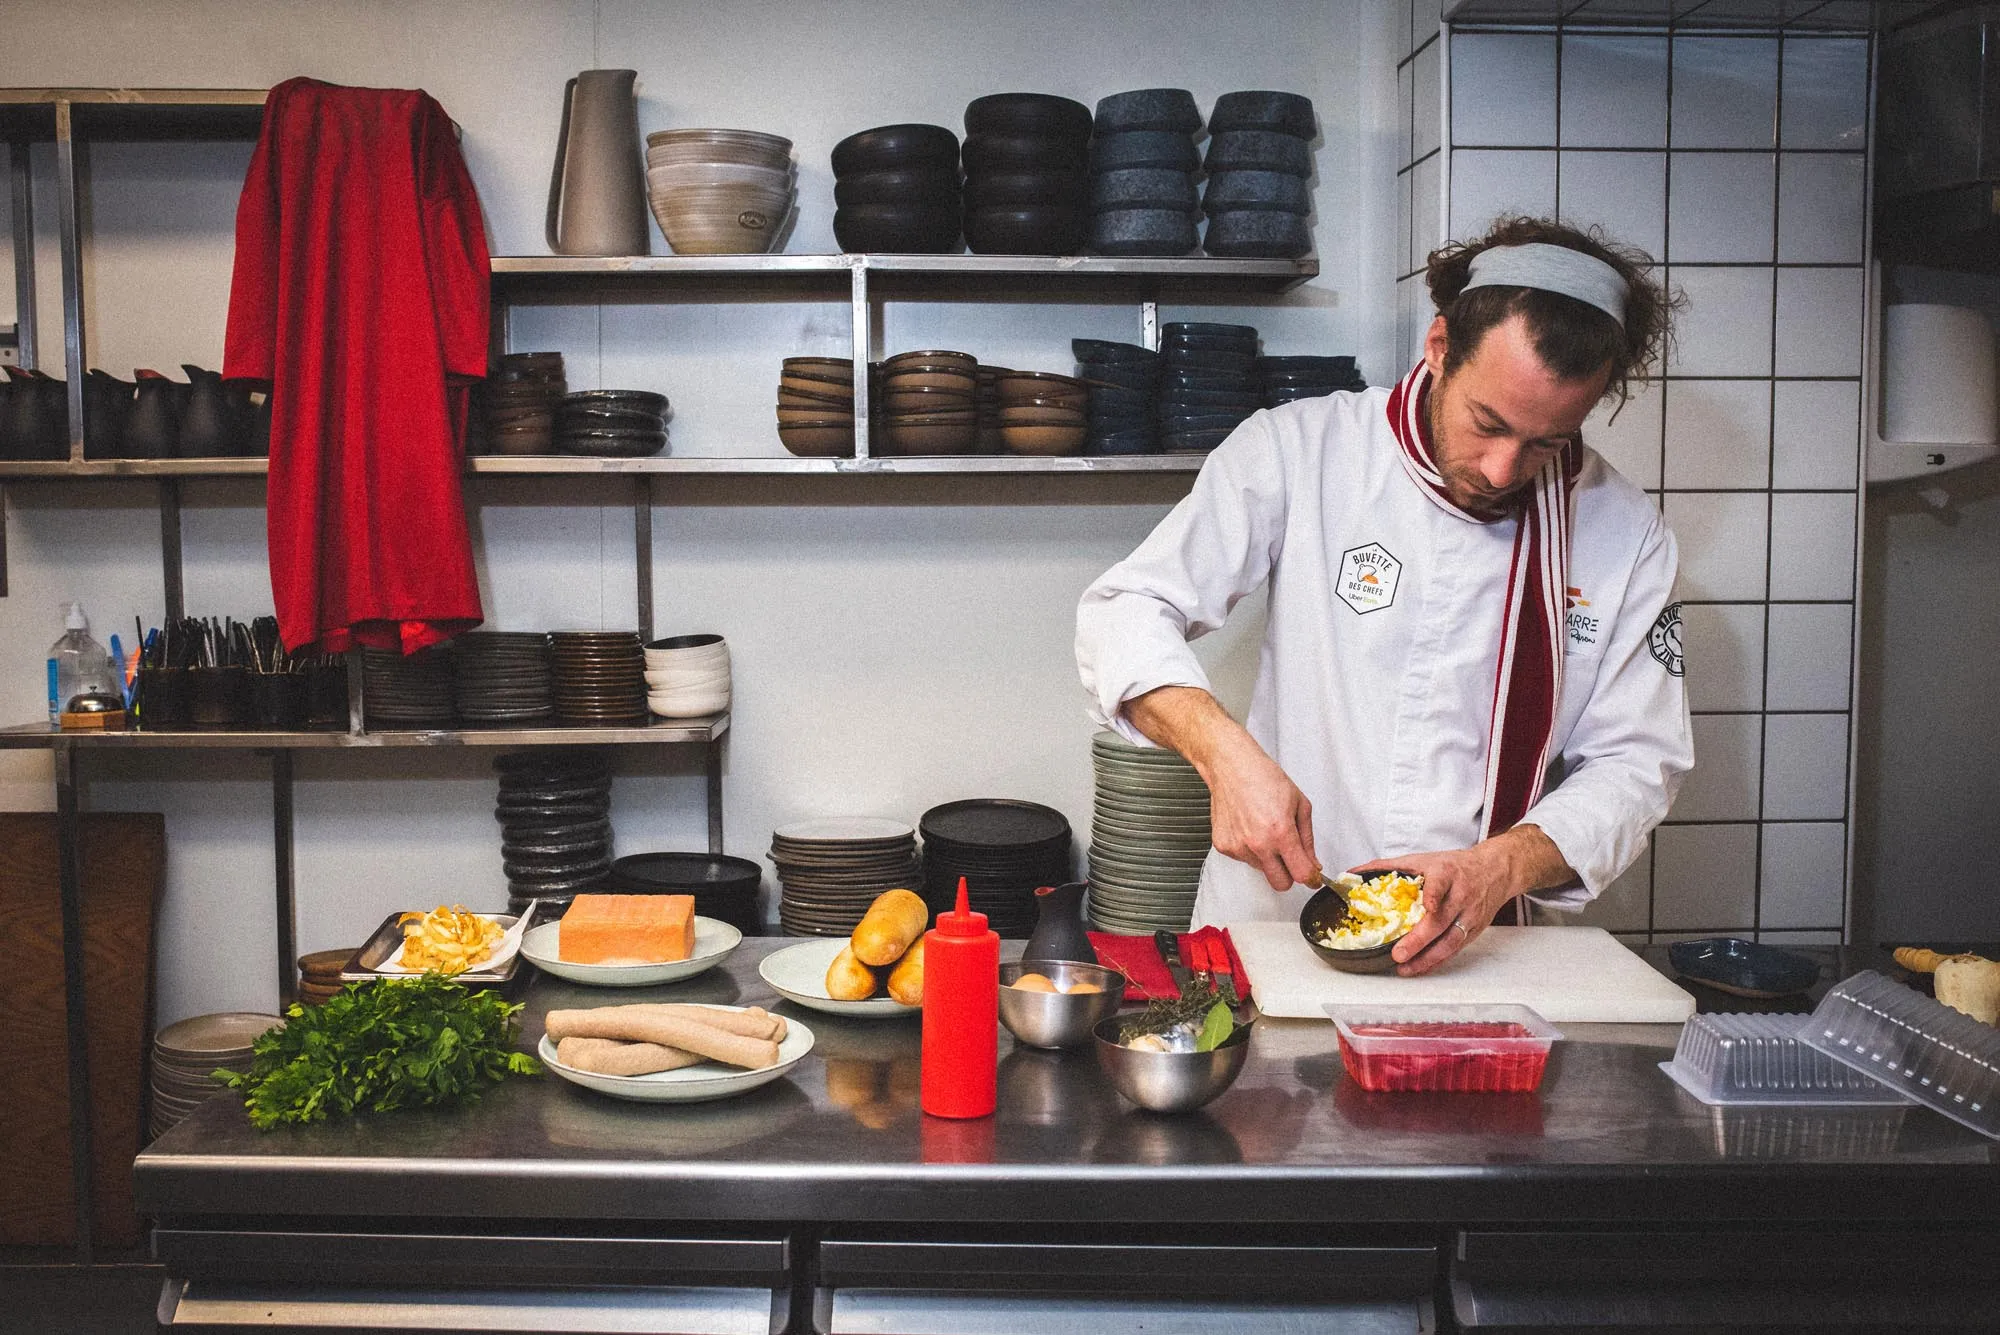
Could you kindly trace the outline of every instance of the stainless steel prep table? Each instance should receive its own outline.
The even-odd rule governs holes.
[[[1326,1302],[1366,1329],[1655,1321],[1943,1322],[1993,1310],[2000,1277],[2000,1147],[1925,1109],[1708,1109],[1679,1092],[1657,1068],[1675,1043],[1675,1027],[1566,1026],[1540,1093],[1522,1096],[1368,1095],[1344,1078],[1331,1025],[1263,1021],[1238,1084],[1201,1113],[1161,1118],[1123,1105],[1086,1051],[1053,1055],[1001,1043],[999,1113],[975,1123],[924,1118],[917,1108],[918,1021],[849,1021],[780,1006],[755,973],[757,959],[788,942],[749,939],[723,968],[675,987],[626,994],[537,979],[527,995],[530,1045],[548,1008],[654,999],[767,1004],[800,1017],[816,1034],[815,1052],[790,1078],[735,1100],[674,1108],[614,1102],[550,1079],[512,1081],[470,1109],[258,1133],[230,1100],[203,1108],[139,1157],[136,1182],[175,1292],[273,1295],[432,1285],[646,1286],[763,1295],[765,1329],[986,1331],[1102,1323],[1148,1302],[1182,1303],[1239,1332],[1258,1304],[1279,1330]],[[477,1313],[433,1329],[599,1329],[595,1325],[483,1326]],[[741,1329],[679,1317],[658,1329]]]

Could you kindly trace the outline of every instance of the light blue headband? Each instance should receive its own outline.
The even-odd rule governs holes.
[[[1530,243],[1510,246],[1496,246],[1480,252],[1472,260],[1466,290],[1487,286],[1509,286],[1533,288],[1568,296],[1606,312],[1624,328],[1627,283],[1609,263],[1575,249],[1550,243]]]

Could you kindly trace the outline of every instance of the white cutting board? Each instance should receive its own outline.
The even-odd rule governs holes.
[[[1323,1019],[1325,1004],[1377,1004],[1381,1003],[1462,1004],[1514,1003],[1529,1006],[1549,1021],[1581,1023],[1682,1023],[1695,1012],[1695,999],[1602,929],[1589,927],[1491,927],[1441,968],[1419,978],[1341,973],[1315,955],[1294,922],[1246,922],[1229,928],[1245,966],[1259,1011],[1273,1017]]]

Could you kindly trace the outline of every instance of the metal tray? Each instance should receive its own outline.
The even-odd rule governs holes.
[[[378,972],[377,967],[395,955],[400,949],[403,939],[400,922],[406,910],[391,913],[344,965],[339,976],[343,983],[370,981],[413,975]],[[518,951],[498,968],[469,971],[453,976],[453,981],[472,987],[503,986],[513,979],[522,963],[522,955]],[[511,927],[519,916],[511,913],[484,914],[504,928]],[[541,905],[537,900],[526,911],[531,919]]]

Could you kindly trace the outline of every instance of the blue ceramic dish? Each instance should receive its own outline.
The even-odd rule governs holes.
[[[1671,944],[1668,958],[1677,975],[1733,995],[1755,998],[1785,997],[1803,992],[1819,978],[1819,964],[1810,958],[1763,944],[1735,938],[1712,938]]]

